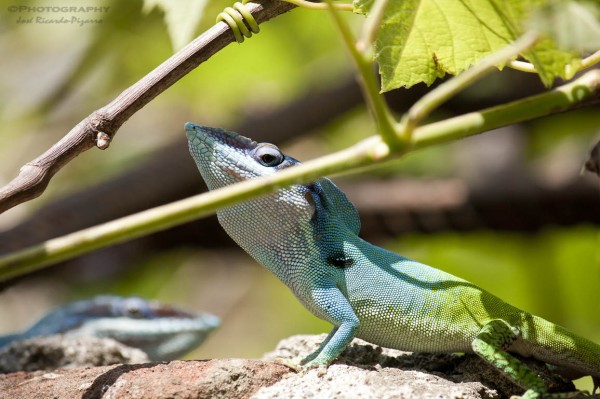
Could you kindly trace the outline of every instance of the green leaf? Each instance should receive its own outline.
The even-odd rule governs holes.
[[[183,47],[193,39],[195,31],[199,23],[208,0],[144,0],[143,11],[149,13],[155,8],[161,9],[164,13],[165,22],[170,36],[173,48],[176,51]]]
[[[382,91],[387,91],[404,86],[408,87],[423,82],[429,85],[447,73],[455,75],[463,71],[483,57],[505,46],[523,34],[523,27],[534,11],[547,2],[540,0],[391,0],[386,7],[375,45],[375,59],[378,63],[382,77]],[[578,52],[558,49],[552,39],[544,39],[523,56],[536,67],[543,83],[549,87],[557,77],[567,78],[566,66],[576,66],[579,62]],[[355,12],[367,14],[374,0],[354,0]]]
[[[583,52],[594,52],[600,50],[600,6],[598,2],[555,1],[551,3],[534,14],[530,26],[547,34],[548,36],[553,38],[559,48],[567,50],[577,50]]]

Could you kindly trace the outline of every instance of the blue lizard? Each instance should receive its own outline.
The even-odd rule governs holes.
[[[311,184],[299,184],[217,211],[218,219],[225,230],[240,246],[287,285],[302,304],[316,316],[332,323],[334,327],[317,350],[302,360],[303,369],[328,365],[339,355],[355,336],[381,346],[410,351],[475,353],[525,389],[524,398],[550,397],[543,381],[512,353],[534,358],[558,367],[557,371],[569,377],[592,376],[596,389],[600,383],[600,345],[578,336],[563,328],[511,305],[471,283],[442,271],[406,258],[362,240],[359,236],[360,222],[357,210],[344,194],[328,178],[322,178]],[[268,143],[258,143],[238,134],[220,129],[200,126],[188,122],[185,126],[191,154],[211,191],[234,183],[272,174],[301,163]]]
[[[151,360],[173,360],[185,354],[202,343],[209,333],[218,327],[220,322],[216,316],[206,313],[195,315],[171,306],[149,301],[138,297],[123,297],[103,295],[65,305],[48,313],[29,328],[23,332],[0,337],[0,348],[14,341],[58,334],[81,335],[112,338],[128,346],[140,349],[146,353]]]

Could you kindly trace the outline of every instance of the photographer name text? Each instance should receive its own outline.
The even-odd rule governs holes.
[[[55,18],[41,16],[25,18],[19,16],[15,23],[20,24],[43,24],[66,25],[74,25],[81,26],[95,24],[101,24],[103,19],[90,19],[78,17],[77,16],[65,17],[64,16]]]

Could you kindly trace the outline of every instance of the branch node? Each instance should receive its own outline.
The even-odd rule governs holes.
[[[88,131],[97,148],[104,150],[108,148],[115,132],[117,130],[114,126],[114,122],[102,110],[98,110],[89,116],[86,122],[88,127],[86,130]]]
[[[109,117],[106,113],[101,110],[97,110],[89,116],[89,125],[96,131],[111,131],[110,126],[114,118]]]
[[[231,42],[230,33],[225,30],[211,28],[138,81],[125,90],[110,103],[79,122],[68,134],[37,158],[24,167],[24,172],[5,185],[0,187],[0,214],[6,210],[42,194],[53,175],[77,155],[94,147],[105,149],[124,122],[160,94],[196,67],[207,60]],[[265,22],[294,8],[290,3],[278,1],[263,1],[264,4],[256,3],[246,6],[253,11],[256,22]]]

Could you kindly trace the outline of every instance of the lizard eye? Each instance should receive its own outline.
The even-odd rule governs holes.
[[[134,318],[136,318],[141,316],[141,310],[137,305],[133,304],[129,304],[127,307],[126,311],[128,316]]]
[[[280,152],[278,148],[271,144],[260,144],[254,151],[253,155],[255,159],[263,165],[269,167],[274,167],[280,164],[284,159],[284,155]]]
[[[137,298],[128,298],[124,305],[122,312],[124,317],[135,318],[145,318],[148,312],[147,309],[147,305],[141,299]]]

